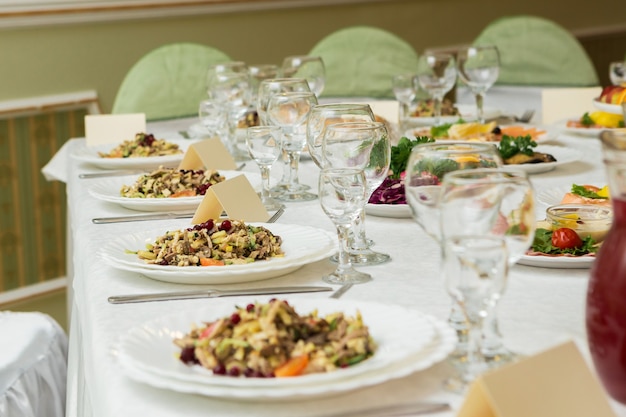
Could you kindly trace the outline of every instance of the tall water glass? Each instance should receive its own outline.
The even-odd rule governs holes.
[[[287,92],[271,95],[267,109],[267,115],[271,124],[282,127],[282,146],[289,156],[290,181],[285,190],[275,197],[280,201],[307,201],[315,199],[316,195],[308,192],[300,185],[298,177],[298,168],[300,156],[306,144],[306,124],[311,108],[318,103],[316,97],[312,92]]]
[[[449,235],[473,235],[501,237],[507,246],[509,267],[514,265],[526,252],[533,242],[536,225],[533,188],[526,172],[513,168],[505,167],[456,171],[446,174],[441,187],[440,216],[440,224],[442,239]],[[489,364],[494,367],[515,360],[518,356],[505,347],[499,334],[497,315],[497,297],[491,303],[487,324],[483,330],[484,342],[482,347]]]
[[[312,92],[317,96],[318,98],[324,89],[326,76],[325,67],[324,63],[321,57],[317,56],[289,56],[284,59],[282,65],[282,73],[284,77],[294,77],[306,79]]]
[[[371,275],[354,270],[347,252],[347,242],[351,226],[366,198],[365,178],[362,170],[355,168],[324,168],[320,173],[318,190],[321,207],[325,213],[336,226],[339,243],[339,260],[336,270],[332,273],[323,277],[324,281],[333,284],[354,284],[366,282],[371,280]]]
[[[326,126],[338,123],[353,122],[375,122],[375,117],[371,108],[368,104],[362,103],[333,103],[331,104],[319,104],[313,107],[310,112],[307,124],[307,147],[311,158],[318,167],[323,168],[322,145],[323,134]]]
[[[448,381],[448,388],[455,390],[462,390],[482,373],[489,369],[482,353],[481,342],[484,325],[492,310],[492,306],[500,297],[505,289],[508,275],[507,248],[503,238],[499,236],[469,235],[453,235],[442,235],[443,255],[443,278],[447,291],[452,297],[468,326],[468,336],[467,355],[465,360],[459,368],[460,373],[459,377]]]
[[[434,124],[439,126],[441,119],[441,104],[446,93],[452,89],[456,82],[457,74],[454,57],[450,54],[436,53],[425,53],[419,58],[417,72],[417,77],[420,87],[427,92],[433,101],[434,107]]]
[[[397,75],[392,78],[392,87],[394,95],[399,104],[399,119],[400,131],[403,132],[408,129],[408,120],[410,116],[410,105],[416,97],[418,86],[417,75],[413,73],[406,74],[401,74]]]
[[[483,108],[484,97],[486,92],[496,81],[499,74],[500,62],[499,53],[497,47],[492,45],[486,45],[482,46],[473,46],[461,49],[457,55],[457,62],[458,74],[462,81],[468,86],[475,96],[477,111],[477,118],[480,123],[485,123]]]
[[[366,186],[367,198],[364,202],[353,226],[349,250],[352,263],[360,265],[373,265],[388,262],[392,258],[387,254],[376,252],[371,249],[372,242],[367,239],[365,231],[365,204],[375,189],[381,184],[388,173],[390,161],[391,147],[389,135],[384,124],[379,122],[349,122],[327,125],[324,131],[322,145],[322,153],[325,166],[338,168],[343,167],[355,167],[363,169],[366,180]]]
[[[261,201],[268,211],[272,211],[280,209],[284,205],[273,199],[270,193],[270,170],[273,163],[277,160],[281,153],[282,148],[281,139],[282,132],[280,126],[256,126],[247,129],[246,142],[247,148],[251,158],[259,167],[261,173],[262,179]]]

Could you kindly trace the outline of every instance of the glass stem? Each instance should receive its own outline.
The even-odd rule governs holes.
[[[350,258],[348,251],[348,238],[350,230],[349,226],[341,224],[337,224],[336,227],[338,235],[339,246],[338,253],[338,261],[337,274],[342,275],[346,271],[352,269]]]
[[[292,191],[296,191],[299,187],[298,169],[300,156],[300,152],[296,151],[288,151],[289,161],[290,180],[289,184],[288,189]]]
[[[483,109],[484,93],[476,93],[475,96],[477,111],[477,118],[479,122],[480,123],[484,124],[485,122],[484,114]]]
[[[408,129],[407,122],[408,122],[409,112],[410,103],[406,102],[400,102],[399,105],[399,123],[401,132],[403,132]]]
[[[284,149],[282,149],[280,159],[282,163],[283,167],[283,171],[281,179],[278,185],[286,186],[291,183],[291,179],[290,160],[288,152]]]
[[[349,241],[349,245],[350,251],[360,251],[369,249],[365,228],[365,210],[361,209],[358,216],[355,219],[352,226],[352,232]]]
[[[260,170],[262,179],[261,201],[265,203],[269,200],[270,196],[270,166],[264,165],[259,165]]]
[[[433,99],[434,118],[435,118],[434,124],[437,125],[435,126],[440,125],[441,115],[442,97],[438,96],[434,96]]]
[[[468,329],[467,360],[467,364],[463,373],[463,379],[467,382],[472,382],[484,369],[484,357],[481,348],[481,343],[484,319],[478,314],[471,315],[465,312],[469,327]]]

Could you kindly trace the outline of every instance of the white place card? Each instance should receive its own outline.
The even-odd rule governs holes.
[[[223,211],[229,218],[249,222],[266,222],[270,217],[261,200],[245,175],[240,175],[233,178],[211,186],[206,192],[205,196],[198,207],[192,219],[192,224],[199,224],[211,219],[218,219]]]
[[[615,417],[605,393],[599,382],[589,368],[574,342],[570,341],[543,352],[495,370],[478,378],[471,386],[464,403],[456,417],[593,417]]]
[[[214,137],[191,144],[185,154],[178,168],[180,170],[184,169],[187,170],[209,169],[216,170],[235,170],[237,166],[235,160],[218,137]]]
[[[137,114],[111,114],[85,115],[85,137],[87,146],[95,146],[105,144],[118,144],[128,140],[133,140],[138,133],[146,133],[146,117],[142,112]]]
[[[593,105],[593,99],[599,97],[602,87],[590,87],[588,88],[554,88],[542,90],[542,124],[551,124],[563,120],[580,118],[586,112],[592,112],[596,110]]]

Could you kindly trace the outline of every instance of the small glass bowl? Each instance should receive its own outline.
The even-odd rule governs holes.
[[[572,229],[583,239],[589,235],[597,242],[603,241],[611,225],[613,216],[612,209],[606,206],[588,205],[564,204],[548,207],[546,211],[546,220],[553,230],[564,227]]]

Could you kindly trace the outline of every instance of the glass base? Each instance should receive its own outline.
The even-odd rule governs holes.
[[[354,270],[350,270],[344,272],[340,274],[336,271],[330,274],[323,277],[322,280],[327,283],[332,284],[337,284],[341,285],[348,284],[358,284],[368,282],[372,280],[371,274],[364,273]]]
[[[277,200],[281,201],[290,202],[309,201],[317,199],[317,195],[315,194],[309,193],[305,191],[286,191],[274,197]]]
[[[281,203],[275,200],[271,199],[272,200],[264,200],[262,201],[263,205],[267,211],[276,211],[282,208],[286,207]]]
[[[289,184],[285,183],[279,183],[270,189],[270,191],[273,197],[277,197],[279,195],[284,193],[289,190]],[[305,191],[311,188],[311,187],[305,184],[298,184],[291,190],[299,191],[297,192]]]
[[[386,254],[373,251],[369,249],[357,251],[351,251],[349,254],[351,264],[357,266],[365,266],[376,265],[384,263],[391,261],[391,256]],[[330,260],[335,263],[338,263],[338,255],[336,254],[332,256],[331,255]]]
[[[489,368],[492,369],[511,363],[523,358],[524,356],[520,354],[513,352],[502,345],[497,349],[492,350],[488,349],[483,349],[483,354],[486,363]]]

